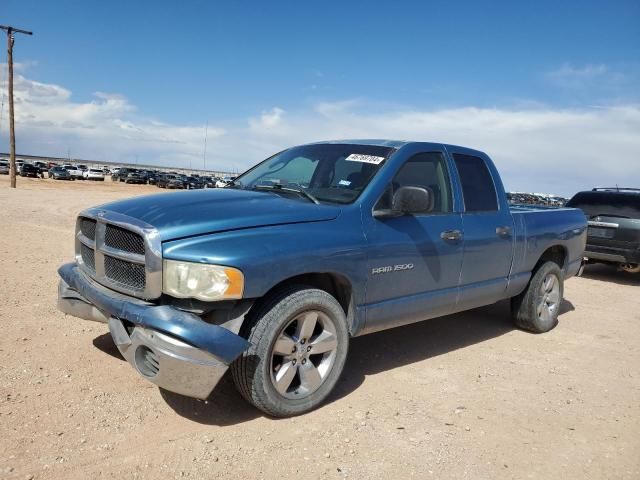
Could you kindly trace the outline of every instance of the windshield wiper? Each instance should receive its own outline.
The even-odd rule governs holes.
[[[280,185],[256,185],[251,188],[254,190],[260,190],[280,192],[294,193],[305,198],[315,204],[319,204],[319,201],[314,196],[302,189],[297,189],[288,187],[284,187]]]

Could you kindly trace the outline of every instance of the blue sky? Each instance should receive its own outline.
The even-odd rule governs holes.
[[[33,30],[34,37],[17,37],[15,50],[24,116],[18,118],[23,134],[17,150],[27,153],[64,154],[70,150],[79,156],[123,160],[135,155],[145,161],[159,163],[200,162],[203,124],[210,122],[210,161],[219,168],[242,169],[274,149],[303,141],[357,134],[455,142],[487,150],[505,170],[514,188],[540,191],[546,182],[530,182],[532,160],[555,153],[542,149],[540,143],[558,143],[558,127],[573,136],[562,159],[582,144],[577,136],[584,127],[602,131],[603,126],[617,126],[591,150],[623,146],[619,155],[640,157],[632,132],[638,127],[640,95],[640,1],[497,2],[163,2],[109,2],[2,0],[0,23]],[[602,178],[602,170],[596,178],[577,178],[567,189]],[[565,159],[569,173],[585,155]],[[607,180],[613,181],[624,172],[621,164]],[[599,157],[586,155],[595,163]]]

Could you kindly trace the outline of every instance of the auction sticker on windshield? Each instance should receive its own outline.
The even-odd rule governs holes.
[[[344,160],[348,161],[352,161],[372,164],[379,165],[385,158],[383,157],[370,155],[360,154],[351,154]]]

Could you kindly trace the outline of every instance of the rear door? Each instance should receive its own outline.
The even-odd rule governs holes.
[[[495,168],[487,158],[464,151],[451,151],[458,176],[463,202],[462,222],[464,233],[464,243],[458,306],[462,308],[470,308],[495,302],[503,297],[507,286],[513,251],[513,221],[504,192]]]

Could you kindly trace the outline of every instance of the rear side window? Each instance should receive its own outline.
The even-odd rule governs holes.
[[[566,205],[567,207],[580,208],[589,218],[597,216],[609,216],[636,219],[640,219],[640,193],[597,191],[586,191],[577,193]]]
[[[496,192],[492,177],[483,159],[475,156],[460,154],[453,154],[454,159],[462,186],[464,203],[466,212],[474,212],[497,211],[498,207]]]

